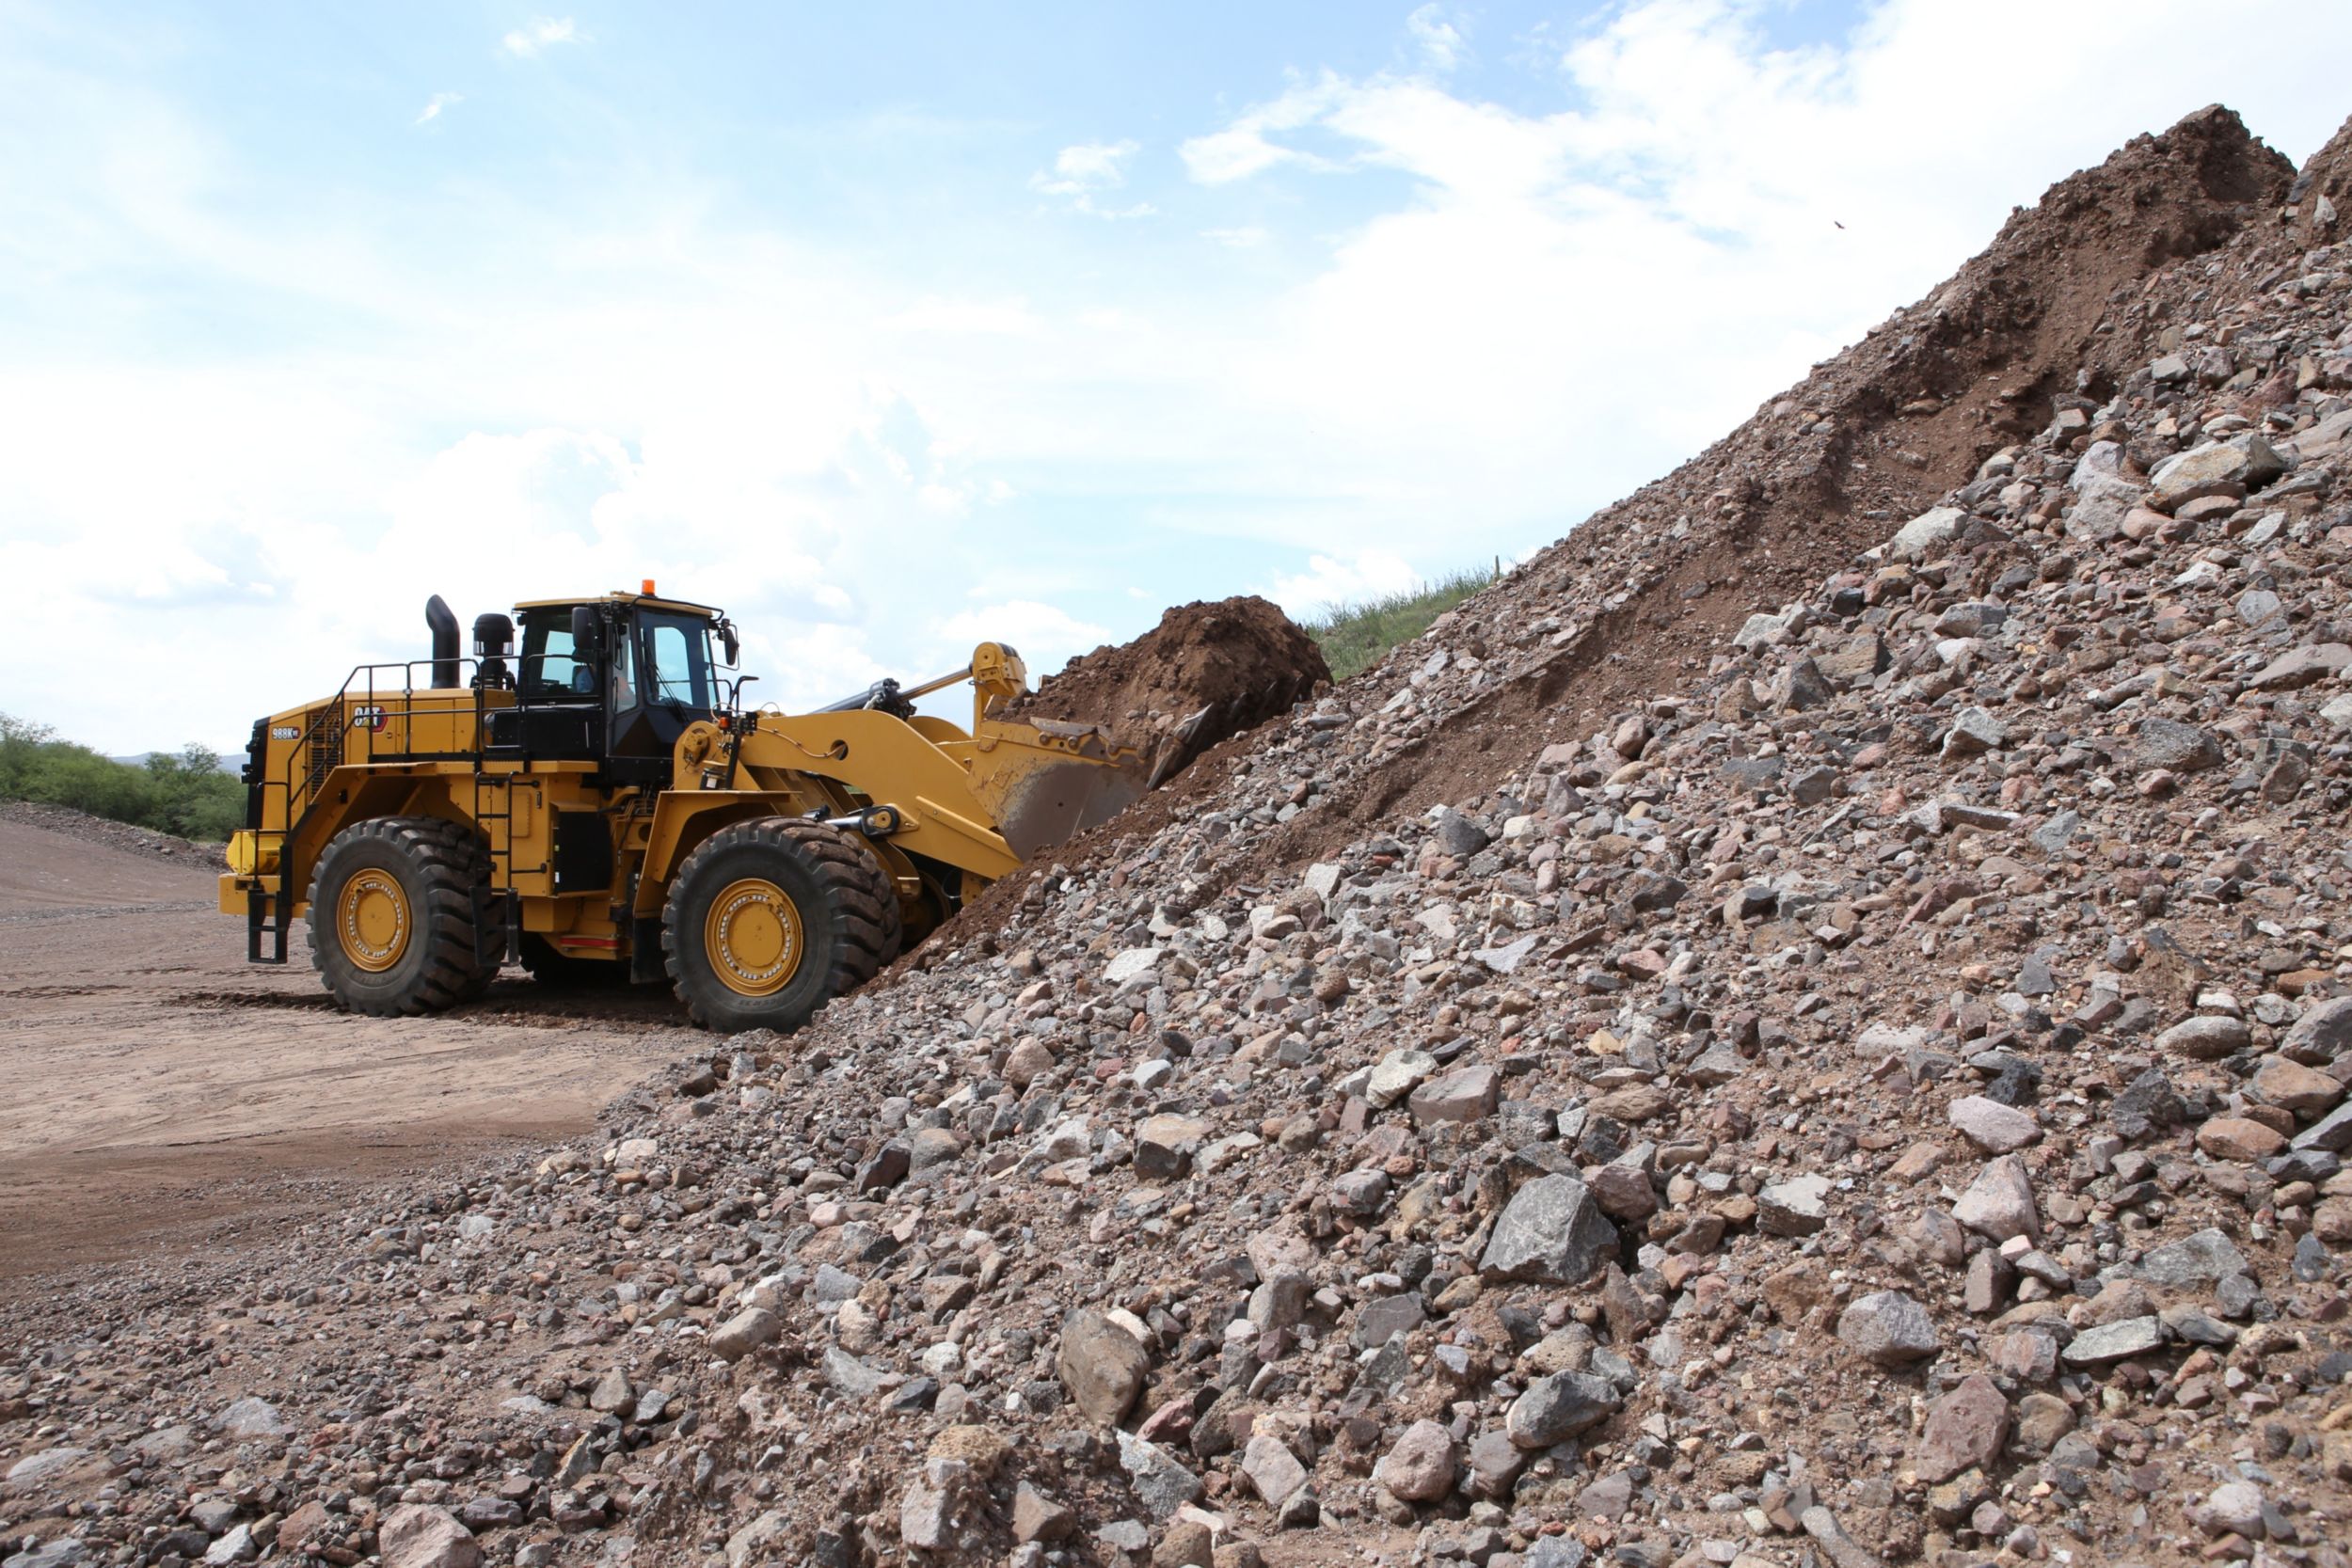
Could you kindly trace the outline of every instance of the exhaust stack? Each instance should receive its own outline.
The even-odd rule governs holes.
[[[432,634],[432,686],[439,690],[460,687],[460,629],[456,617],[441,597],[436,594],[429,598],[425,610],[426,620]]]

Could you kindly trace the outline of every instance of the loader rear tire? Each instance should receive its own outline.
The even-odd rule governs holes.
[[[808,818],[771,816],[723,828],[691,853],[674,878],[664,911],[663,942],[668,974],[694,1024],[726,1034],[762,1026],[781,1033],[799,1028],[826,1002],[858,988],[896,957],[904,932],[895,884],[879,859],[850,833]]]
[[[421,1015],[478,997],[494,975],[476,956],[476,890],[488,879],[489,863],[478,838],[455,823],[430,817],[386,817],[355,824],[332,839],[317,862],[310,890],[310,941],[313,964],[330,993],[346,1010],[379,1017]]]

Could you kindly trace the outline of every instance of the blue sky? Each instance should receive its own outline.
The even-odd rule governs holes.
[[[2352,55],[2352,8],[2255,7],[2230,27],[2183,0],[2156,0],[2090,48],[2015,0],[1340,6],[69,6],[0,1],[0,571],[30,594],[32,645],[75,652],[0,666],[0,707],[118,752],[194,739],[233,745],[255,715],[331,689],[353,661],[418,653],[426,593],[474,611],[642,579],[734,610],[769,699],[812,704],[882,673],[932,674],[985,635],[1021,645],[1038,673],[1186,598],[1266,591],[1296,612],[1474,562],[1521,557],[1703,445],[1972,252],[2050,181],[2215,99],[2299,159],[2352,109],[2328,63]]]

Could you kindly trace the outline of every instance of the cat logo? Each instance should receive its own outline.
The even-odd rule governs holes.
[[[372,733],[381,733],[388,723],[389,716],[387,708],[381,705],[372,705],[358,707],[353,712],[352,728],[368,730]]]

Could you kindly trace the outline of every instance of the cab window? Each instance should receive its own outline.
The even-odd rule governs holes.
[[[576,661],[568,611],[551,611],[525,615],[517,673],[518,694],[525,700],[561,700],[595,696],[593,684],[583,692],[578,684],[584,677],[593,682],[593,675]]]
[[[653,702],[706,711],[713,706],[711,671],[707,623],[704,619],[664,615],[644,616],[644,689]]]

